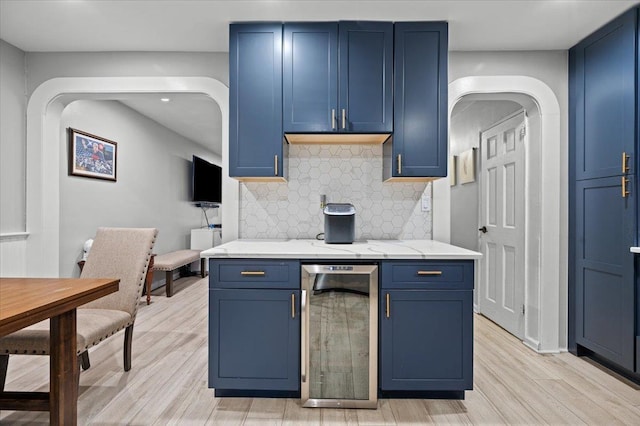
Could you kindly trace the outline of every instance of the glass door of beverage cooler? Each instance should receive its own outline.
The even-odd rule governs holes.
[[[301,395],[304,407],[377,408],[377,340],[378,326],[378,266],[369,264],[354,265],[302,265],[301,382]]]

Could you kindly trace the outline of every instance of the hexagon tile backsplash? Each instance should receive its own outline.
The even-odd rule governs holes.
[[[320,194],[326,194],[328,202],[351,202],[356,208],[356,240],[379,239],[431,239],[432,218],[431,211],[425,212],[421,211],[421,199],[426,190],[431,196],[431,185],[426,183],[406,182],[382,183],[382,145],[289,145],[289,182],[273,183],[244,182],[240,186],[240,238],[258,239],[263,238],[315,238],[317,234],[323,232],[324,219],[320,204]]]

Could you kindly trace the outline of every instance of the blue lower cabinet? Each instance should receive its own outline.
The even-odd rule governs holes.
[[[473,323],[472,290],[389,290],[383,289],[381,293],[380,308],[381,315],[380,326],[380,386],[382,391],[461,391],[473,389]]]
[[[209,387],[225,390],[260,391],[299,391],[300,381],[299,371],[300,349],[300,319],[299,314],[300,290],[210,289],[209,320],[210,333],[209,348]]]

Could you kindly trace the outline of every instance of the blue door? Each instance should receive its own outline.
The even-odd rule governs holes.
[[[447,24],[441,22],[395,23],[394,96],[394,132],[392,144],[392,156],[388,156],[391,163],[385,166],[385,178],[396,177],[443,177],[447,175],[447,115],[448,111],[447,70],[448,41]]]
[[[300,387],[299,365],[300,359],[300,343],[299,290],[213,289],[210,294],[209,386],[217,389],[234,390],[298,391]]]
[[[473,389],[473,321],[472,290],[451,291],[447,290],[383,290],[381,294],[380,307],[380,368],[381,376],[380,385],[382,390],[441,391],[456,391]],[[386,309],[387,293],[389,300],[389,310]]]
[[[266,23],[262,24],[230,24],[230,44],[229,59],[230,63],[229,160],[229,174],[233,177],[283,177],[282,156],[283,151],[282,140],[282,25],[278,23]]]
[[[571,50],[572,56],[575,66],[574,80],[575,88],[575,137],[578,142],[575,150],[576,180],[622,175],[622,154],[631,155],[634,151],[635,142],[636,56],[636,10],[634,9],[594,33]],[[635,173],[634,168],[635,158],[631,157],[625,160],[629,173]]]
[[[344,21],[339,23],[339,131],[362,133],[389,133],[393,131],[393,70],[393,22]]]
[[[338,23],[286,23],[284,27],[283,86],[283,122],[284,132],[301,133],[337,131],[338,126],[337,78],[338,68]]]
[[[636,176],[627,176],[629,194],[622,196],[622,177],[613,177],[580,181],[576,182],[575,235],[575,269],[576,343],[632,371],[634,367],[635,327],[635,299],[634,254],[629,252],[629,248],[634,245],[635,225],[635,189],[632,185]]]

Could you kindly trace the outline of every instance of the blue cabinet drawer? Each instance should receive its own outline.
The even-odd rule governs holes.
[[[458,260],[448,261],[412,261],[402,262],[398,261],[388,262],[383,262],[382,267],[382,277],[381,288],[418,289],[459,289],[464,290],[473,288],[474,277],[473,276],[473,260],[463,261]]]
[[[299,265],[298,261],[270,261],[245,259],[237,260],[222,260],[210,259],[210,288],[266,288],[299,289],[300,285],[300,278]]]

